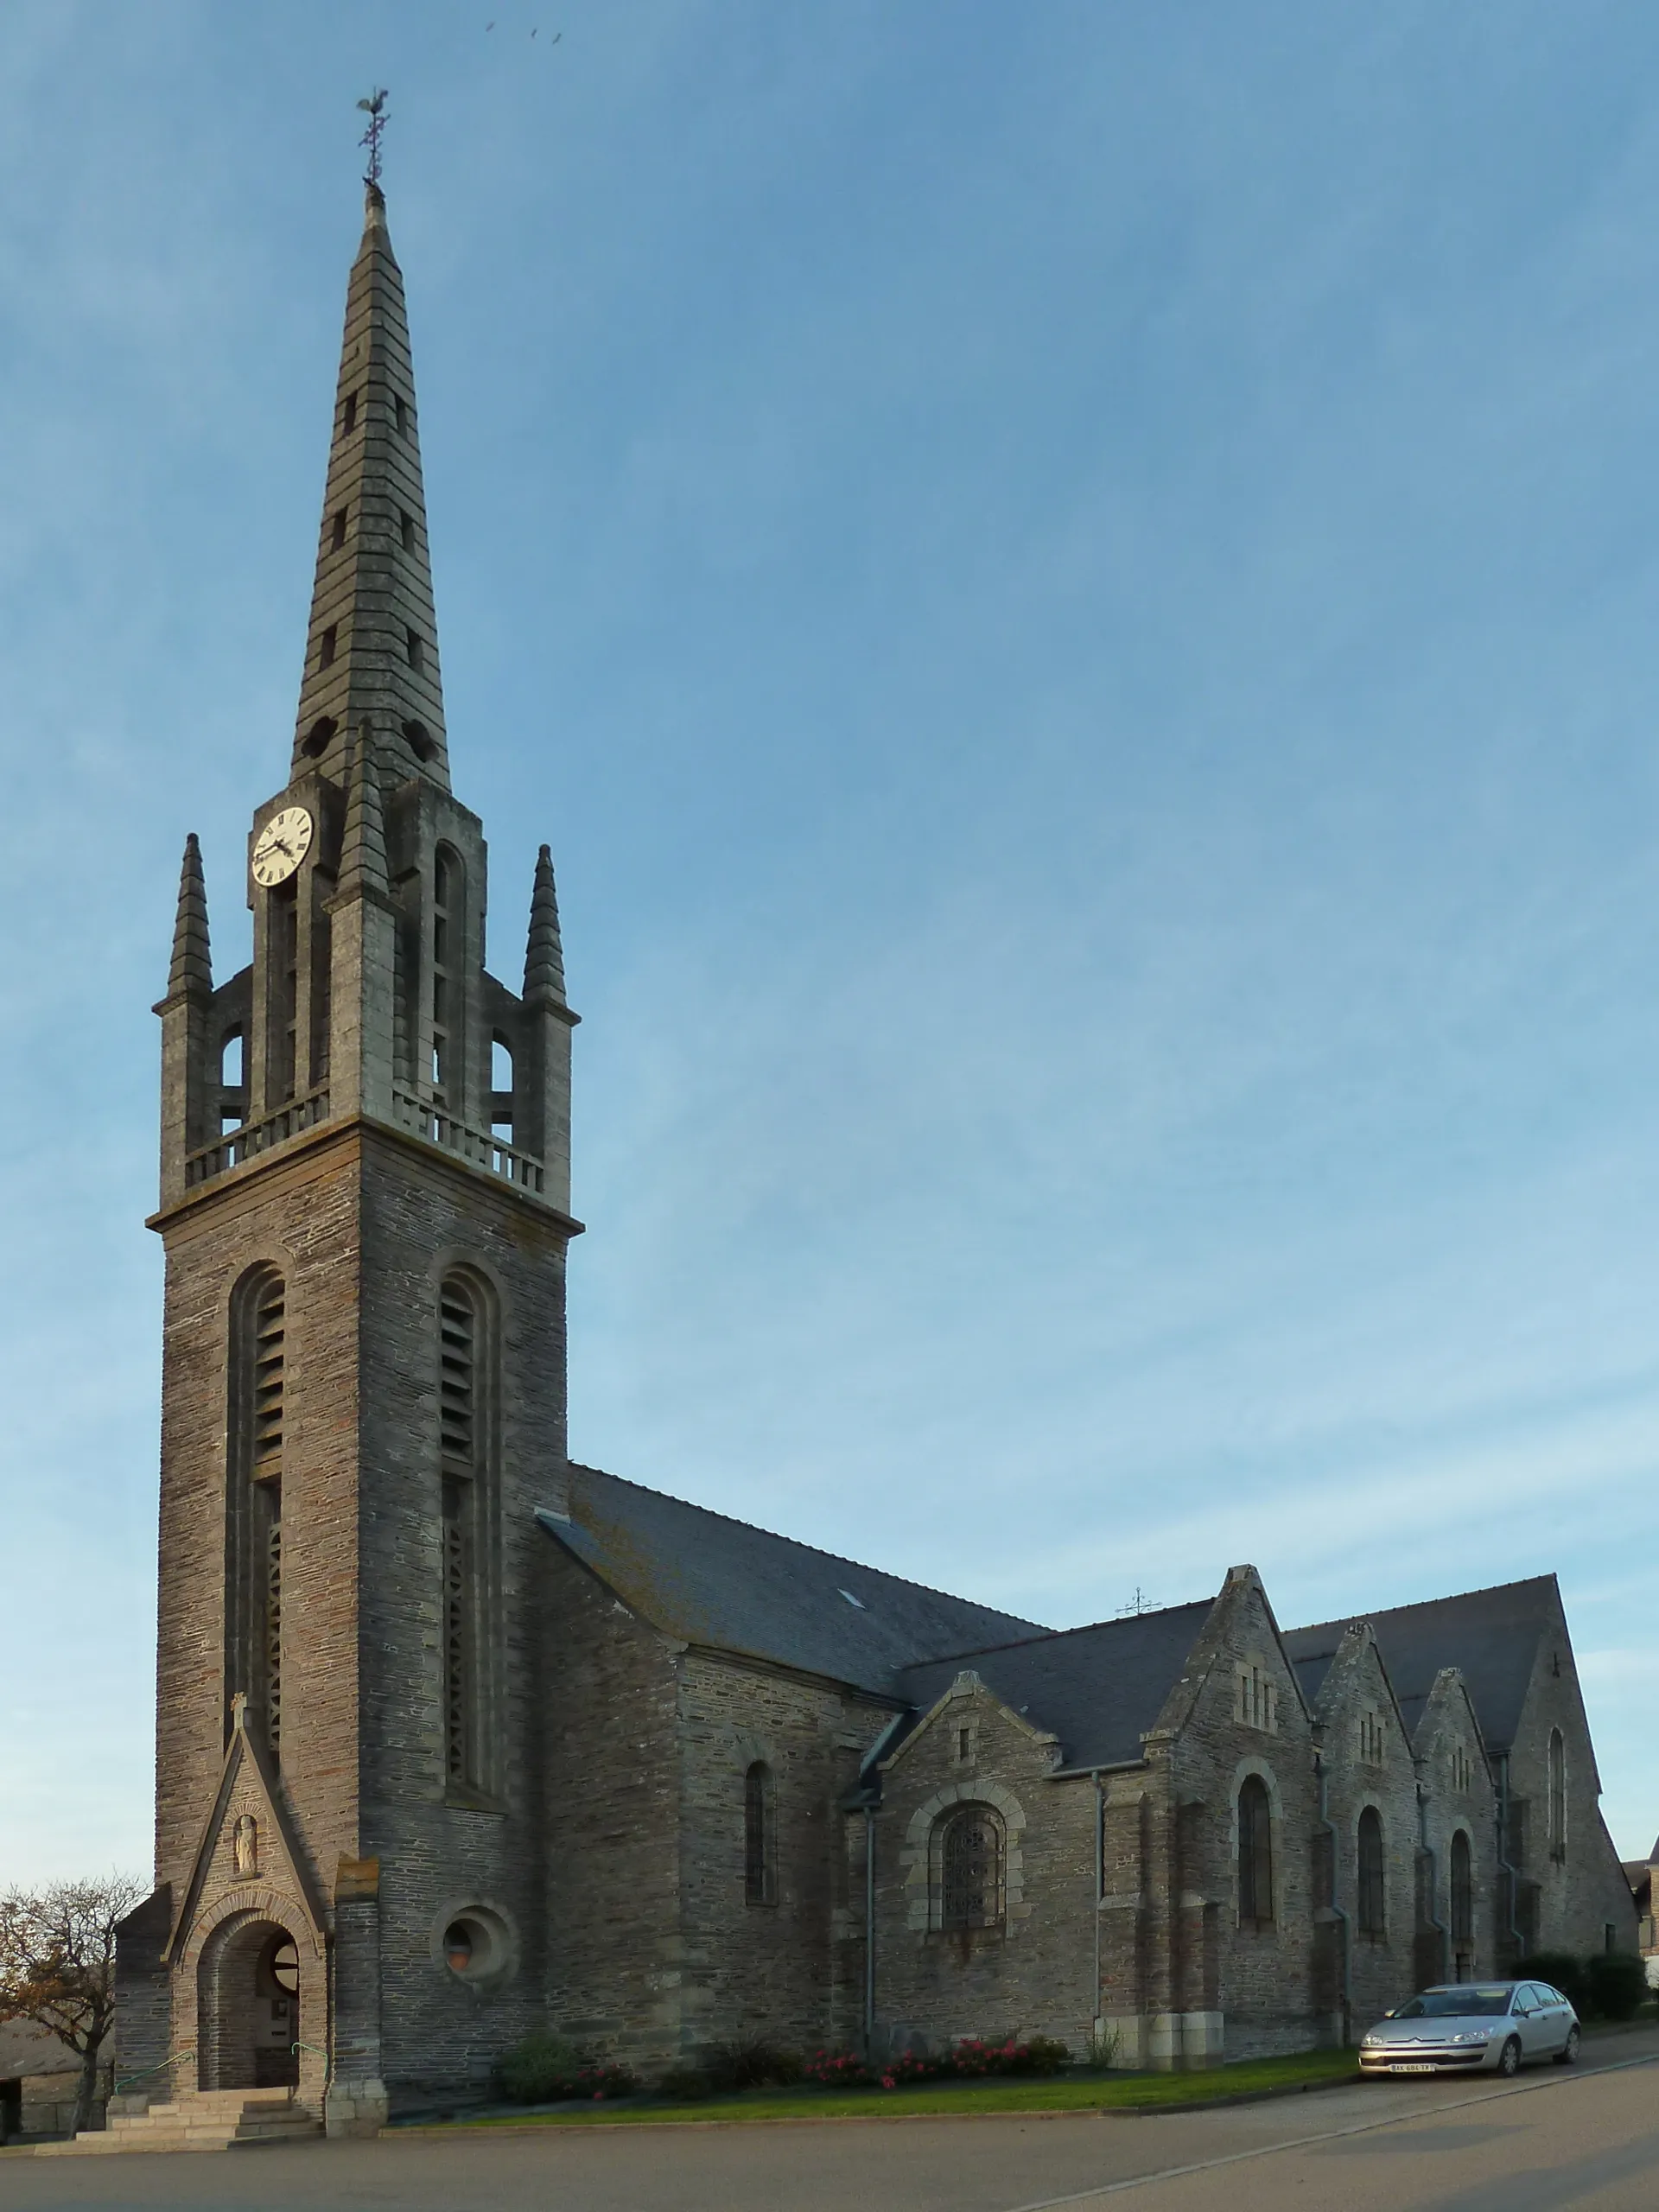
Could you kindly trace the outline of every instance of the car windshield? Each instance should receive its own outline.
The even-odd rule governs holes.
[[[1456,1988],[1431,1990],[1416,1995],[1399,2009],[1395,2017],[1402,2018],[1502,2016],[1509,2011],[1511,1991],[1508,1986],[1471,1986]]]

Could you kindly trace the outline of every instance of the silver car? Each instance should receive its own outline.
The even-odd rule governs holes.
[[[1519,1980],[1437,1986],[1422,1991],[1382,2020],[1363,2037],[1359,2053],[1361,2071],[1367,2074],[1429,2073],[1446,2069],[1487,2069],[1512,2077],[1523,2063],[1548,2057],[1559,2064],[1573,2064],[1580,2053],[1580,2027],[1573,2006],[1557,1989],[1541,1982]]]

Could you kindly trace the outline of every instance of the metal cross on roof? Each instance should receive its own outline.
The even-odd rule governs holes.
[[[365,181],[378,188],[381,173],[381,136],[386,118],[385,105],[388,97],[387,89],[376,87],[369,99],[359,99],[357,108],[368,114],[370,120],[359,143],[368,150],[368,166]]]

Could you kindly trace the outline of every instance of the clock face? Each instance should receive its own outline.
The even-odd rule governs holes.
[[[302,864],[314,836],[312,818],[305,809],[296,806],[283,810],[269,820],[255,844],[251,869],[256,884],[269,888],[283,882]]]

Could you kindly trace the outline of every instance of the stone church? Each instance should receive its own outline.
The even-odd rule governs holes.
[[[1597,1770],[1560,1595],[1550,1576],[1285,1632],[1253,1567],[1235,1567],[1211,1599],[1058,1632],[817,1551],[568,1459],[564,1384],[571,1034],[552,869],[544,847],[530,890],[523,978],[512,987],[486,965],[484,826],[451,790],[404,286],[374,186],[350,283],[289,776],[253,813],[242,883],[254,917],[251,965],[214,982],[201,855],[187,842],[162,1028],[161,1236],[166,1247],[155,1892],[121,1930],[118,2037],[127,2108],[282,2088],[336,2133],[486,2091],[501,2054],[544,2024],[651,2074],[728,2037],[880,2049],[1011,2031],[1114,2042],[1120,2063],[1179,2068],[1348,2037],[1420,1982],[1504,1969],[1537,1947],[1635,1948],[1633,1901],[1599,1816]]]

